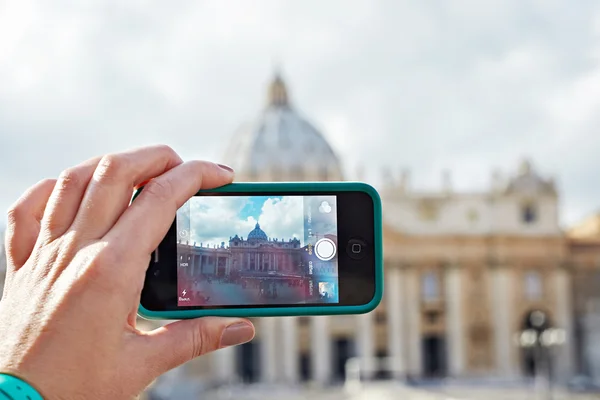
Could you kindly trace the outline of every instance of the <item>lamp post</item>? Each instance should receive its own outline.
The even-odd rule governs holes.
[[[550,361],[553,348],[562,345],[566,342],[566,333],[564,329],[553,328],[548,325],[546,314],[541,311],[535,311],[530,314],[528,322],[528,327],[520,332],[516,338],[517,343],[521,348],[533,351],[535,385],[540,396],[542,392],[546,393],[545,399],[552,400],[552,374]]]

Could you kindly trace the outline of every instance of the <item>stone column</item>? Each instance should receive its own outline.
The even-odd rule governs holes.
[[[415,376],[422,376],[422,348],[421,325],[421,312],[420,308],[422,300],[420,293],[421,282],[419,270],[414,267],[406,271],[406,280],[404,290],[406,294],[408,333],[408,361],[407,370],[410,375]]]
[[[450,376],[456,377],[461,375],[464,371],[465,367],[465,328],[465,320],[463,310],[463,292],[464,288],[463,281],[463,270],[455,264],[446,268],[445,273],[445,289],[447,311],[446,312],[446,321],[448,352],[448,364]]]
[[[331,345],[329,334],[329,316],[316,316],[311,318],[311,368],[312,380],[320,384],[328,383],[330,379],[332,366]]]
[[[357,335],[356,339],[357,349],[356,353],[360,360],[363,376],[367,379],[373,378],[376,366],[375,353],[375,347],[373,329],[373,321],[374,311],[366,314],[357,315],[355,319],[357,326]]]
[[[574,344],[575,338],[574,333],[573,310],[571,298],[571,276],[569,271],[560,266],[554,273],[555,306],[556,314],[556,328],[565,329],[566,342],[557,349],[557,353],[555,357],[557,368],[557,379],[564,382],[573,376],[574,356]]]
[[[274,383],[277,378],[277,367],[278,363],[277,361],[278,357],[276,345],[277,336],[276,331],[275,319],[271,317],[265,317],[260,320],[260,365],[261,381],[267,383]]]
[[[281,372],[286,383],[293,384],[298,382],[299,378],[299,367],[298,342],[297,319],[294,317],[280,317],[281,325],[281,346],[282,346],[280,354],[282,365]]]
[[[403,270],[399,266],[394,266],[386,271],[386,280],[385,296],[387,301],[386,306],[387,313],[388,345],[389,356],[392,361],[392,376],[399,378],[403,377],[406,371],[406,364],[404,346],[404,327],[403,320],[404,316],[403,287]]]
[[[510,377],[514,375],[512,360],[513,331],[512,327],[513,319],[513,304],[511,304],[512,297],[510,291],[510,269],[505,266],[496,266],[491,273],[491,288],[490,288],[492,303],[491,311],[493,318],[493,324],[495,335],[494,349],[497,371],[498,375],[504,377]]]
[[[213,374],[213,379],[220,384],[235,382],[237,380],[236,361],[236,347],[231,347],[225,348],[216,351],[209,356],[212,358],[212,366],[211,370]]]
[[[587,364],[590,377],[594,380],[600,380],[600,348],[597,343],[600,343],[600,300],[591,299],[586,302],[585,313],[583,320],[583,330],[582,363]]]

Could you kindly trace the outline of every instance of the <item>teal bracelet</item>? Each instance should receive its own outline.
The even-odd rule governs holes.
[[[0,373],[0,400],[43,400],[42,396],[31,385],[19,378],[12,375]]]

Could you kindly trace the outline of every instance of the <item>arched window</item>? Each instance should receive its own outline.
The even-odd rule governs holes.
[[[439,300],[440,295],[439,290],[439,285],[438,276],[434,271],[430,271],[425,273],[422,277],[422,297],[423,301],[429,302]]]
[[[537,208],[533,202],[527,202],[521,205],[521,219],[523,223],[528,224],[532,224],[536,222],[538,218],[537,212]]]
[[[524,279],[524,287],[525,295],[528,300],[538,300],[542,297],[543,293],[542,280],[539,272],[535,271],[526,271]]]

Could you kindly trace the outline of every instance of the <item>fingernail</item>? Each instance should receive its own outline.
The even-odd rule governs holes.
[[[219,167],[231,173],[235,172],[234,171],[232,167],[222,164],[217,164]]]
[[[252,326],[247,323],[239,322],[240,323],[235,323],[227,327],[223,333],[221,339],[220,347],[225,347],[237,345],[248,342],[253,339],[254,335],[254,330]]]

